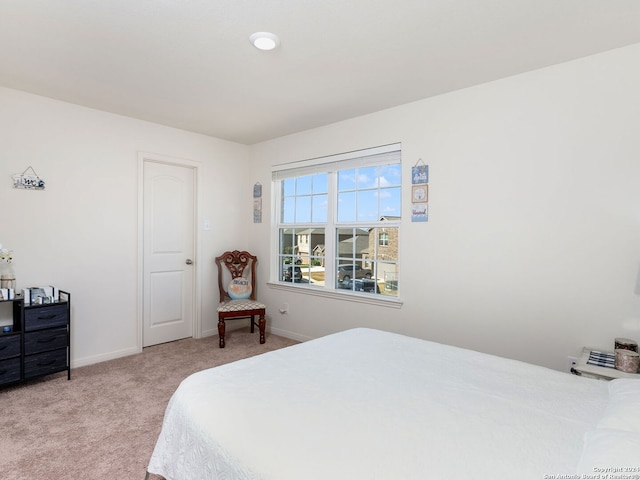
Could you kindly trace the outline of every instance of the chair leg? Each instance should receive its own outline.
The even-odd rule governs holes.
[[[256,317],[253,315],[251,315],[251,319],[250,332],[253,333],[254,333],[254,329],[255,323],[254,318]]]
[[[218,325],[219,337],[219,347],[224,349],[225,345],[225,323],[224,319],[220,318],[219,319]]]
[[[265,325],[266,327],[265,313],[261,311],[259,318],[259,322],[260,340],[260,344],[264,344],[265,342]]]

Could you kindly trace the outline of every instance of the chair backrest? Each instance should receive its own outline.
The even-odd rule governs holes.
[[[251,292],[250,299],[255,301],[255,273],[257,257],[246,251],[241,251],[236,250],[232,251],[227,251],[215,258],[218,269],[218,281],[220,296],[220,303],[230,299],[227,290],[228,283],[233,279],[240,277],[247,278],[251,285]],[[230,274],[230,280],[224,273],[224,266]],[[249,276],[244,275],[249,267]]]

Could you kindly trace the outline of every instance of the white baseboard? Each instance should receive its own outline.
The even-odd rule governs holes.
[[[314,338],[302,335],[297,333],[277,328],[270,327],[267,325],[266,331],[273,334],[301,342],[305,342]],[[205,337],[213,335],[218,335],[217,328],[203,331],[201,337]],[[229,328],[230,323],[227,323],[226,331],[231,331],[235,329],[246,327],[247,326],[243,324],[237,326],[235,325],[231,328]]]
[[[106,354],[99,355],[77,359],[73,359],[71,362],[71,368],[76,368],[119,358],[135,354],[140,353],[135,347],[130,348],[113,352],[110,352]]]
[[[140,353],[134,346],[130,348],[95,356],[86,357],[72,360],[71,364],[71,368],[77,368],[123,357],[135,354]],[[314,338],[293,332],[276,328],[268,328],[267,331],[276,335],[280,336],[301,342],[305,342]],[[217,327],[213,329],[202,331],[201,338],[209,336],[218,335]],[[242,324],[231,328],[227,328],[227,331],[234,330],[242,327]]]
[[[215,329],[211,329],[202,331],[200,337],[198,338],[202,338],[215,335],[218,335],[218,331],[217,328]]]
[[[313,339],[313,338],[293,332],[272,327],[268,330],[273,334],[301,342],[305,342]]]
[[[249,323],[242,322],[238,321],[239,322],[226,322],[225,331],[228,332],[235,330],[241,329],[249,326]],[[216,335],[217,337],[218,333],[217,325],[216,323],[216,327],[212,329],[208,329],[201,332],[200,338]]]

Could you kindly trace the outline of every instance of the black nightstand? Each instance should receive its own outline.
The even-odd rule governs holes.
[[[67,371],[67,380],[71,378],[70,359],[70,331],[71,327],[70,294],[64,291],[59,291],[59,300],[52,303],[40,304],[26,304],[21,296],[4,302],[13,302],[13,324],[11,332],[0,334],[0,387],[29,380],[58,372]]]

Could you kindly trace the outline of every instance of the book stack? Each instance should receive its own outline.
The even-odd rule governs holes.
[[[52,286],[46,286],[42,287],[31,287],[23,290],[24,300],[25,304],[44,304],[56,302],[59,300],[59,290]]]
[[[0,288],[0,301],[3,300],[11,300],[15,298],[15,293],[13,288]]]

